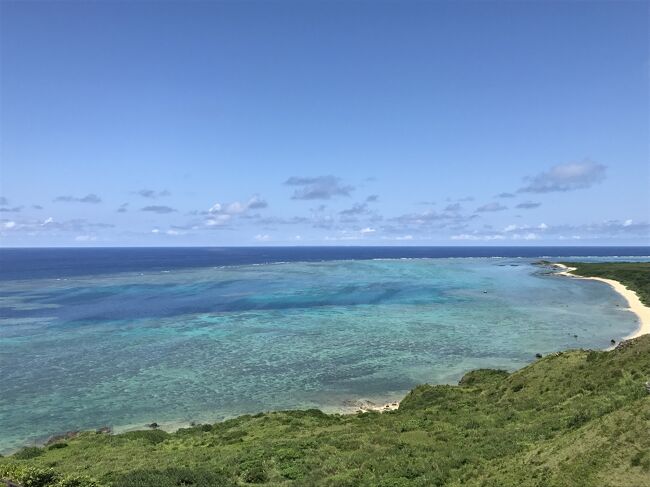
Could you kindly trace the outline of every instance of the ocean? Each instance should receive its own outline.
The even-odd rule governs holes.
[[[156,422],[167,427],[218,420],[259,411],[314,407],[333,412],[345,410],[347,402],[362,398],[381,403],[399,398],[419,383],[454,383],[468,370],[485,366],[513,370],[533,361],[535,356],[569,348],[602,348],[636,330],[636,317],[624,309],[625,301],[603,283],[557,277],[533,263],[542,258],[554,260],[650,260],[650,247],[261,247],[253,248],[160,248],[0,249],[0,452],[8,452],[65,431],[112,426],[118,431]]]

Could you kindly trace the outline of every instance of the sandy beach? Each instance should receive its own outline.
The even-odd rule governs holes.
[[[611,286],[617,292],[622,295],[628,304],[628,310],[632,312],[638,317],[639,325],[638,329],[633,333],[623,338],[628,339],[635,338],[642,335],[650,333],[650,308],[643,304],[636,293],[628,288],[618,281],[610,279],[595,277],[590,277],[580,276],[572,273],[575,269],[559,263],[555,263],[552,265],[560,271],[555,274],[576,279],[585,279],[603,282]]]

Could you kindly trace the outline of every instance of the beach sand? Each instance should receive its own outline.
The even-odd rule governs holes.
[[[624,297],[628,304],[628,310],[634,313],[637,317],[639,322],[639,326],[637,330],[623,339],[635,338],[642,335],[650,333],[650,308],[643,304],[636,293],[628,288],[618,281],[610,279],[595,277],[590,277],[580,276],[572,273],[576,269],[554,262],[553,266],[561,270],[555,274],[576,279],[585,279],[603,282],[611,286],[617,292]]]
[[[339,414],[352,414],[372,411],[381,412],[393,411],[399,408],[400,400],[395,400],[388,402],[378,404],[366,399],[361,399],[357,400],[349,400],[344,402],[344,406],[337,411]]]

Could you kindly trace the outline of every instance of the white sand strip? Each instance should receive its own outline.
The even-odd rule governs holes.
[[[629,289],[617,280],[595,277],[588,277],[571,274],[577,269],[568,267],[562,264],[554,263],[553,266],[561,270],[555,274],[578,279],[585,279],[603,282],[611,286],[617,292],[624,297],[628,304],[628,310],[634,313],[637,317],[639,322],[639,326],[637,330],[631,334],[625,337],[625,339],[635,338],[642,335],[650,333],[650,308],[644,305],[640,300],[635,291]]]

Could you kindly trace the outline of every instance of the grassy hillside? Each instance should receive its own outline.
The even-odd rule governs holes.
[[[580,486],[650,487],[650,396],[644,384],[650,380],[650,335],[623,343],[611,352],[574,350],[547,356],[512,374],[494,370],[476,370],[465,375],[458,386],[419,386],[405,397],[398,411],[342,416],[311,410],[248,415],[212,425],[201,425],[171,434],[156,429],[113,435],[90,432],[41,448],[28,448],[11,457],[0,459],[0,478],[13,478],[27,487],[59,486],[66,487],[113,486],[117,487],[228,486],[260,485],[275,486],[455,486],[527,487]]]

